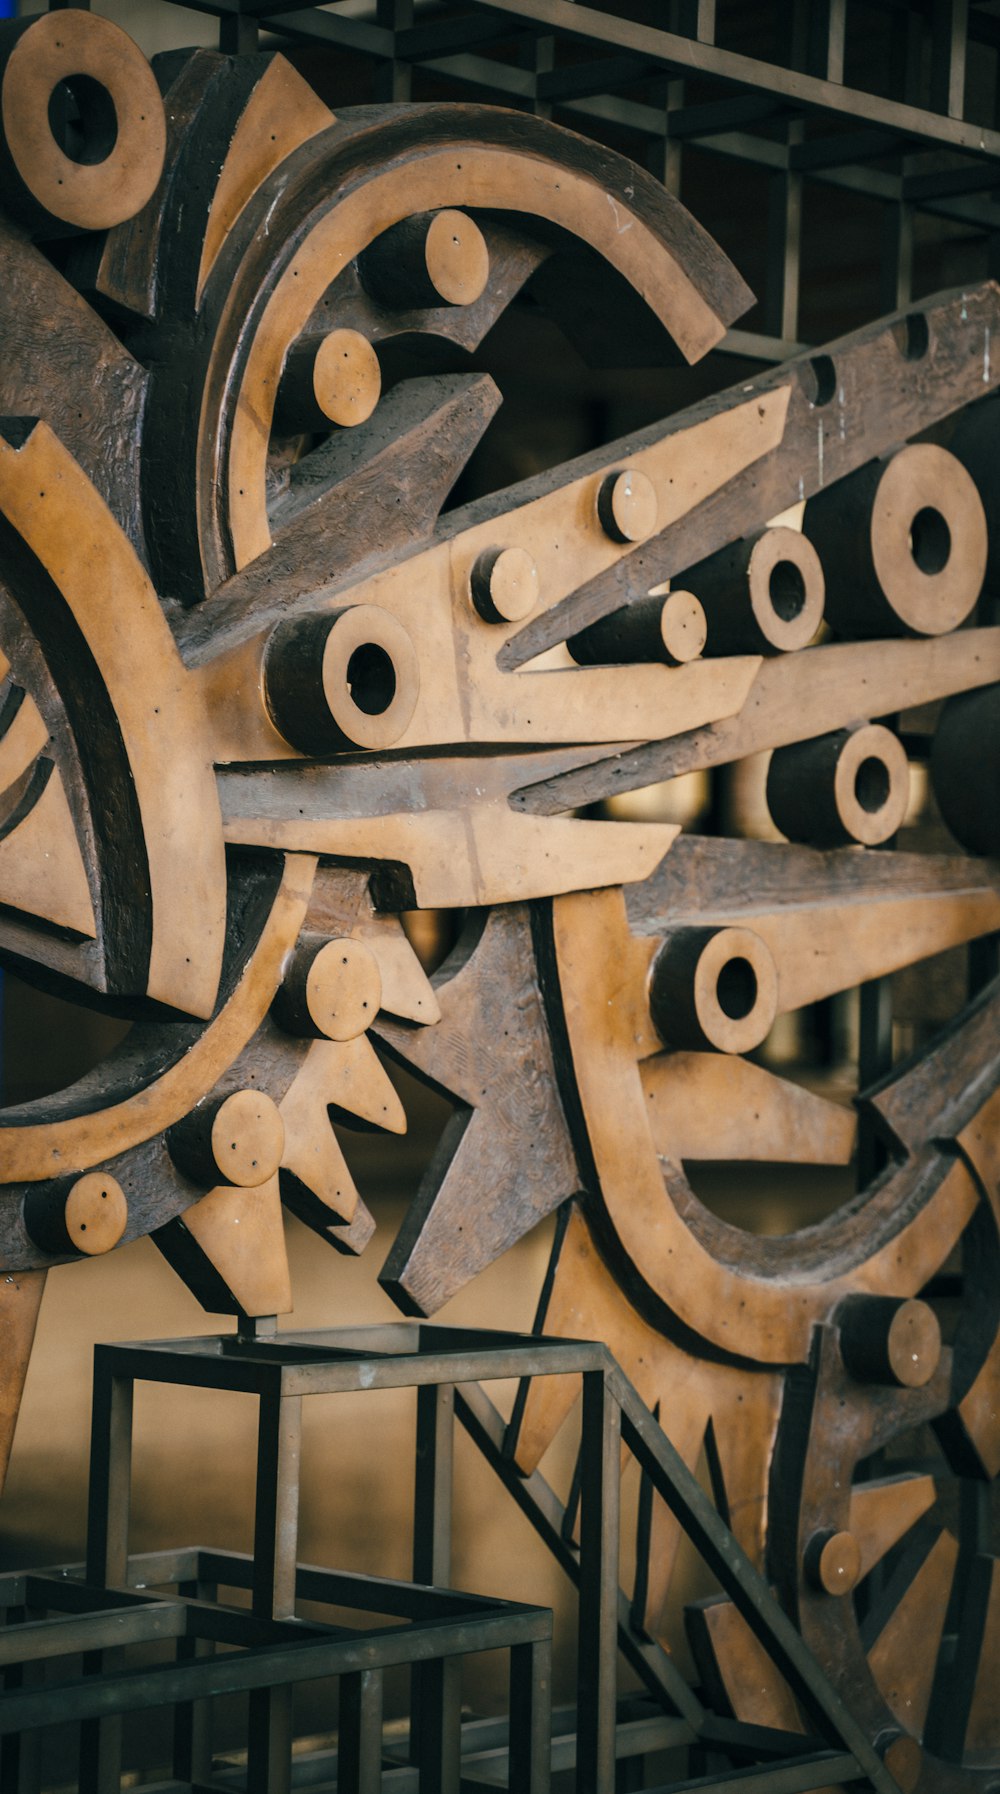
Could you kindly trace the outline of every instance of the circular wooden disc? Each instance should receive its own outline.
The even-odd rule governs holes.
[[[980,495],[969,473],[955,457],[938,445],[912,443],[899,451],[887,465],[878,485],[870,522],[872,562],[884,596],[900,620],[913,633],[932,636],[953,630],[967,617],[981,592],[987,561],[987,523]]]
[[[106,1173],[94,1172],[83,1175],[75,1181],[66,1198],[64,1219],[67,1233],[75,1249],[83,1254],[96,1256],[111,1250],[122,1238],[128,1219],[128,1204],[120,1184]]]
[[[244,1089],[233,1094],[224,1100],[216,1113],[211,1130],[212,1154],[221,1176],[227,1183],[245,1187],[254,1187],[264,1183],[277,1172],[284,1150],[284,1125],[276,1104],[267,1094],[254,1089]]]
[[[932,1378],[938,1367],[942,1346],[940,1326],[934,1310],[924,1301],[912,1299],[901,1304],[890,1325],[887,1342],[887,1356],[894,1377],[901,1386],[914,1388],[922,1387]]]
[[[420,692],[420,672],[416,650],[409,634],[397,619],[379,606],[359,604],[340,613],[327,635],[323,656],[322,675],[324,694],[333,720],[348,742],[366,749],[386,748],[398,741],[410,723]]]
[[[852,731],[846,738],[838,758],[834,775],[834,798],[838,815],[845,831],[851,840],[866,846],[875,846],[889,839],[902,825],[909,802],[909,765],[905,749],[897,736],[883,725],[871,724]]]
[[[767,643],[780,652],[793,652],[811,643],[823,619],[825,596],[825,580],[818,554],[810,541],[798,530],[780,526],[764,531],[753,546],[748,566],[750,604],[757,624]]]
[[[7,146],[22,180],[37,202],[52,216],[67,224],[91,230],[110,228],[134,216],[151,196],[162,174],[166,142],[164,106],[152,70],[139,49],[119,27],[94,13],[70,8],[40,16],[20,37],[8,60],[0,93],[0,109]],[[62,83],[69,83],[81,116],[81,160],[67,155],[54,136],[50,122],[50,99]]]
[[[480,298],[488,281],[490,269],[489,253],[483,234],[472,218],[459,210],[445,209],[436,214],[427,231],[424,252],[427,275],[440,298],[448,304],[467,305]]]
[[[857,1540],[850,1531],[824,1531],[811,1538],[806,1548],[805,1565],[808,1578],[816,1588],[830,1595],[839,1596],[850,1593],[856,1586],[861,1574],[861,1553]]]
[[[538,599],[539,584],[537,568],[533,557],[524,548],[510,547],[502,550],[489,549],[479,555],[472,572],[470,582],[471,595],[476,609],[485,620],[491,622],[511,622],[523,620],[534,610]]]
[[[306,980],[306,999],[310,1018],[323,1035],[334,1041],[348,1041],[362,1034],[376,1018],[381,1002],[381,978],[379,966],[374,954],[364,943],[344,937],[324,944],[313,960]]]
[[[719,929],[713,934],[699,956],[694,976],[694,1001],[698,1022],[708,1042],[718,1051],[744,1054],[761,1044],[772,1026],[777,1012],[777,973],[774,959],[765,942],[750,929],[735,927]]]
[[[658,505],[654,486],[646,474],[636,469],[625,469],[608,474],[604,479],[598,494],[598,513],[605,532],[614,540],[622,542],[639,542],[647,539],[656,529]]]
[[[381,370],[376,352],[367,338],[355,330],[344,328],[331,331],[320,344],[313,367],[313,387],[316,401],[323,413],[333,422],[343,427],[350,427],[365,422],[373,413],[381,392]]]
[[[664,647],[670,660],[678,664],[685,664],[698,658],[704,650],[707,638],[707,621],[704,609],[698,598],[689,592],[678,590],[671,592],[664,598],[660,621],[660,631]]]

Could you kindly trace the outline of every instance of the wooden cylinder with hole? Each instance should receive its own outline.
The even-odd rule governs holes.
[[[373,413],[381,392],[381,371],[377,354],[368,339],[356,330],[343,328],[318,336],[301,338],[289,352],[282,375],[275,410],[274,426],[277,433],[291,435],[307,431],[329,430],[331,425],[349,428],[364,423]]]
[[[655,531],[658,518],[658,502],[655,488],[649,477],[640,469],[624,468],[605,474],[598,489],[597,500],[598,518],[605,533],[611,540],[625,544],[635,544],[648,539]]]
[[[861,1575],[861,1553],[857,1540],[851,1532],[825,1529],[813,1534],[808,1541],[804,1553],[803,1567],[806,1579],[816,1591],[835,1596],[843,1596],[853,1591]]]
[[[358,261],[365,290],[381,305],[403,310],[468,305],[481,298],[491,271],[488,248],[479,226],[464,212],[453,209],[411,215],[385,231],[370,244]]]
[[[377,958],[365,943],[347,937],[326,941],[319,937],[303,937],[296,948],[272,1007],[275,1019],[286,1032],[303,1037],[326,1038],[344,1043],[359,1036],[373,1024],[381,1003],[381,976]]]
[[[166,1141],[172,1159],[181,1173],[205,1189],[224,1183],[240,1187],[257,1187],[276,1174],[284,1152],[284,1126],[277,1105],[269,1095],[253,1087],[207,1098],[167,1132]]]
[[[808,646],[823,620],[825,595],[824,571],[816,548],[800,531],[780,526],[737,541],[688,570],[680,582],[703,602],[708,624],[706,655],[792,652]]]
[[[363,604],[295,619],[277,625],[269,638],[264,659],[264,682],[267,705],[277,728],[290,744],[307,754],[320,756],[351,747],[380,750],[395,745],[410,723],[420,691],[419,663],[413,641],[401,622],[379,606]]]
[[[820,552],[828,580],[827,619],[838,633],[850,636],[906,635],[935,636],[957,628],[972,611],[981,590],[986,568],[988,534],[984,508],[972,477],[955,456],[935,444],[908,444],[889,459],[869,463],[807,502],[803,527]]]
[[[60,1179],[31,1190],[24,1200],[24,1225],[37,1246],[54,1257],[63,1257],[71,1253],[92,1256],[102,1255],[115,1247],[123,1237],[128,1221],[128,1203],[120,1183],[106,1172],[95,1171],[70,1179]]]
[[[876,846],[890,839],[902,825],[909,801],[909,768],[906,752],[897,736],[881,724],[869,724],[776,749],[769,762],[766,789],[768,808],[776,827],[791,841],[822,849],[850,844]]]
[[[924,1387],[935,1374],[940,1360],[942,1345],[939,1322],[933,1309],[922,1300],[866,1295],[850,1296],[837,1308],[835,1319],[840,1330],[840,1349],[845,1367],[855,1380],[912,1388]]]
[[[532,556],[524,548],[512,547],[485,549],[477,558],[470,576],[470,593],[475,609],[484,620],[491,623],[517,622],[526,619],[537,606],[539,587],[537,567]]]
[[[773,956],[764,941],[750,929],[739,927],[682,927],[666,937],[653,963],[649,983],[650,1014],[659,1035],[667,1047],[743,1054],[761,1044],[773,1024],[777,1011],[777,972]]]
[[[934,794],[944,821],[961,846],[976,854],[1000,855],[1000,685],[996,684],[950,698],[943,707],[931,747],[930,774]]]
[[[705,646],[707,631],[705,612],[699,600],[687,590],[675,590],[664,596],[645,596],[569,638],[567,645],[574,660],[581,665],[608,665],[653,662],[674,666],[688,663],[698,658]]]
[[[116,24],[92,12],[69,8],[3,24],[0,28],[0,184],[5,208],[39,238],[110,228],[135,216],[152,196],[162,174],[166,144],[165,110],[153,71],[137,45]]]

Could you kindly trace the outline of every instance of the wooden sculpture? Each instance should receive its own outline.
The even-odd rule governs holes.
[[[861,1117],[885,1142],[886,1165],[848,1208],[791,1237],[756,1238],[715,1218],[693,1195],[684,1162],[724,1157],[843,1166],[855,1150],[857,1115],[754,1062],[776,1016],[1000,930],[1000,631],[976,605],[1000,567],[997,441],[1000,289],[990,283],[939,297],[534,480],[442,514],[444,502],[501,401],[493,380],[462,365],[526,287],[586,353],[702,357],[752,299],[731,265],[671,196],[623,158],[528,116],[449,104],[332,113],[281,56],[144,58],[117,28],[89,12],[62,10],[1,27],[0,536],[0,949],[18,974],[134,1021],[120,1050],[72,1089],[0,1116],[4,1462],[47,1266],[149,1234],[209,1309],[255,1317],[291,1308],[281,1202],[338,1248],[360,1252],[373,1229],[329,1122],[345,1117],[396,1132],[406,1121],[372,1040],[451,1098],[456,1114],[382,1273],[403,1309],[429,1315],[546,1214],[562,1211],[540,1326],[607,1342],[688,1463],[706,1447],[718,1501],[906,1787],[946,1791],[996,1780],[1000,1572],[986,1515],[1000,1460],[1000,984],[979,988],[933,1049],[862,1094]],[[771,749],[767,802],[786,843],[739,841],[571,814],[610,795]],[[716,1601],[690,1615],[702,1673],[740,1716],[795,1726],[789,1693],[730,1607]],[[908,808],[908,739],[930,731],[930,778],[955,851],[885,853]],[[441,906],[469,911],[459,947],[431,984],[407,944],[399,912]],[[535,1465],[574,1400],[573,1386],[543,1378],[519,1404],[516,1452]],[[957,1527],[940,1476],[875,1454],[929,1422],[978,1522]],[[643,1627],[657,1634],[679,1539],[669,1512],[649,1515]],[[941,1321],[942,1273],[960,1267],[962,1299]],[[805,500],[802,528],[772,521]]]

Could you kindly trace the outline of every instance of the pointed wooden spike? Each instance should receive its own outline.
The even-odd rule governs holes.
[[[426,1025],[438,1023],[441,1013],[437,996],[408,939],[398,916],[378,914],[370,907],[364,909],[351,933],[372,950],[379,964],[382,982],[382,1010],[390,1015]]]
[[[786,1732],[801,1732],[805,1729],[789,1686],[731,1600],[719,1599],[697,1603],[687,1609],[688,1630],[704,1686],[723,1696],[736,1719]]]
[[[941,1532],[868,1652],[868,1665],[890,1708],[906,1730],[918,1737],[922,1734],[936,1670],[939,1643],[946,1616],[958,1551],[957,1542],[948,1532]],[[913,1649],[913,1640],[920,1639],[920,1650]]]
[[[643,1063],[641,1075],[654,1142],[659,1153],[674,1160],[738,1158],[748,1160],[838,1165],[851,1162],[858,1125],[854,1113],[738,1056],[718,1053],[677,1052],[657,1056]]]
[[[308,1225],[324,1230],[335,1220],[348,1226],[354,1219],[359,1196],[326,1111],[332,1092],[340,1087],[332,1082],[321,1042],[310,1049],[279,1107],[285,1130],[285,1149],[281,1167],[281,1191],[286,1204]]]
[[[86,938],[93,938],[97,927],[83,857],[61,776],[49,761],[36,761],[36,771],[21,804],[7,820],[0,844],[0,904]]]
[[[354,1216],[349,1225],[335,1221],[324,1230],[323,1237],[341,1253],[351,1256],[358,1256],[365,1248],[376,1230],[375,1219],[359,1196]]]
[[[309,1055],[317,1090],[335,1119],[347,1127],[365,1127],[399,1134],[406,1133],[406,1116],[401,1102],[366,1034],[345,1042],[321,1041],[315,1043]]]
[[[858,1484],[852,1489],[848,1529],[857,1542],[861,1553],[860,1577],[864,1577],[931,1507],[936,1497],[934,1478],[929,1475],[904,1475],[880,1481]]]
[[[268,63],[248,102],[231,141],[216,186],[208,218],[198,272],[197,287],[199,300],[205,283],[231,229],[250,198],[273,169],[311,136],[335,123],[335,118],[313,89],[283,56],[277,55]]]
[[[43,1271],[8,1273],[0,1278],[0,1493],[5,1480],[47,1272]]]
[[[290,1312],[293,1305],[284,1236],[277,1174],[264,1184],[248,1189],[220,1185],[152,1236],[170,1263],[209,1312],[256,1316]]]

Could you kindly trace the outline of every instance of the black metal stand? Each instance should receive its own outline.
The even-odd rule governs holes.
[[[578,1794],[613,1794],[616,1786],[642,1786],[642,1755],[675,1746],[727,1767],[692,1784],[719,1794],[737,1779],[787,1794],[864,1778],[882,1794],[898,1794],[894,1782],[753,1566],[603,1345],[402,1323],[354,1330],[233,1336],[96,1348],[88,1553],[85,1574],[76,1567],[0,1579],[0,1602],[9,1625],[0,1632],[0,1782],[4,1794],[40,1794],[33,1734],[56,1723],[81,1722],[80,1794],[120,1794],[122,1714],[165,1706],[174,1709],[173,1794],[286,1794],[298,1783],[355,1794],[464,1794],[483,1785],[544,1794],[553,1766],[575,1769]],[[619,1580],[619,1487],[623,1441],[787,1679],[816,1737],[769,1732],[710,1714],[661,1648],[635,1631]],[[413,1583],[299,1564],[297,1558],[300,1423],[303,1396],[404,1387],[418,1389]],[[139,1380],[226,1389],[253,1395],[260,1404],[254,1555],[192,1547],[129,1558],[132,1394]],[[550,1707],[551,1612],[449,1589],[454,1419],[458,1418],[580,1589],[577,1710],[553,1729]],[[565,1509],[539,1473],[521,1477],[505,1447],[505,1423],[481,1386],[493,1380],[567,1373],[583,1377],[583,1422],[579,1470],[580,1544],[575,1546]],[[341,1680],[338,1752],[292,1763],[291,1693],[297,1683],[334,1675]],[[510,1724],[460,1721],[462,1657],[496,1647],[510,1651]],[[246,1773],[213,1771],[210,1735],[211,1698],[239,1689],[251,1694]],[[387,1667],[412,1665],[415,1694],[408,1759],[383,1736],[381,1689]],[[388,1617],[375,1629],[298,1620],[298,1600]],[[657,1701],[617,1702],[616,1666],[620,1647]],[[130,1665],[125,1649],[156,1640],[174,1641],[171,1660]],[[250,1610],[220,1602],[220,1590],[250,1590]],[[60,1664],[58,1675],[43,1680],[46,1658]],[[83,1653],[82,1676],[64,1661]]]

